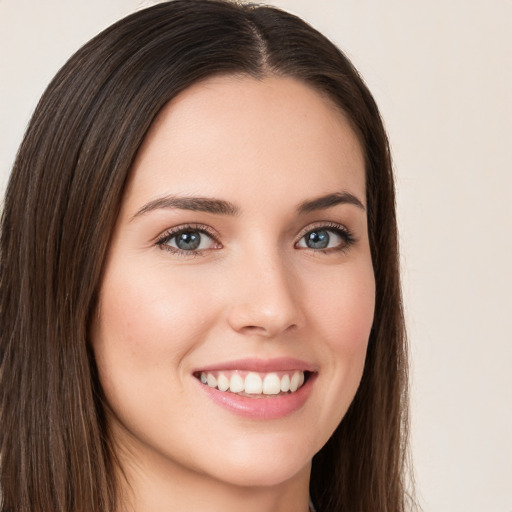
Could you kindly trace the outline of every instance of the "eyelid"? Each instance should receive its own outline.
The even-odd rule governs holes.
[[[156,238],[155,244],[162,249],[177,254],[189,256],[197,256],[210,249],[193,250],[187,251],[174,247],[165,244],[167,242],[181,233],[189,231],[193,231],[201,233],[211,238],[213,242],[221,247],[222,246],[219,240],[219,236],[217,232],[207,225],[195,223],[186,223],[168,229]]]
[[[318,221],[304,227],[299,233],[294,244],[295,248],[305,235],[306,235],[312,231],[319,230],[334,231],[344,239],[345,243],[342,247],[336,248],[319,249],[301,248],[302,249],[311,250],[317,252],[329,252],[339,250],[344,250],[349,248],[357,242],[357,239],[352,232],[352,231],[342,224],[331,221]]]
[[[208,225],[193,223],[185,223],[165,230],[162,234],[157,237],[155,244],[162,249],[178,255],[191,256],[199,256],[210,250],[223,248],[220,242],[218,233]],[[317,252],[328,252],[347,249],[358,241],[349,229],[342,224],[331,221],[318,221],[304,227],[299,233],[294,243],[295,248],[303,237],[312,231],[321,229],[334,231],[343,238],[345,243],[340,247],[323,249],[301,248],[299,249],[308,249]],[[213,248],[194,250],[183,250],[166,244],[168,241],[182,233],[189,231],[195,231],[210,237],[217,247]]]
[[[347,235],[352,236],[351,231],[347,227],[342,224],[331,221],[319,221],[308,225],[301,230],[297,236],[296,243],[303,237],[308,233],[316,229],[335,230],[340,231]]]

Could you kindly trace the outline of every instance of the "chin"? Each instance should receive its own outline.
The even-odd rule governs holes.
[[[217,480],[221,480],[230,485],[241,487],[274,487],[289,481],[306,471],[308,476],[311,464],[309,460],[300,464],[291,464],[286,461],[272,461],[266,461],[262,464],[257,464],[247,463],[230,465],[226,464],[222,470],[214,475]]]
[[[231,445],[222,458],[222,464],[216,465],[213,471],[209,471],[210,475],[217,479],[236,486],[245,487],[269,487],[279,485],[290,480],[304,472],[309,473],[312,458],[316,450],[309,450],[305,441],[294,440],[290,438],[285,442],[266,442],[255,438],[246,440],[248,445],[242,441],[235,446]]]

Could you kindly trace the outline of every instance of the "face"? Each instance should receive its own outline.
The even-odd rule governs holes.
[[[367,230],[364,160],[359,141],[343,114],[319,93],[294,79],[269,77],[259,81],[250,78],[220,77],[192,86],[168,104],[153,125],[135,161],[108,253],[92,340],[100,378],[109,407],[110,429],[127,462],[181,475],[207,477],[238,485],[276,485],[308,470],[312,456],[323,446],[343,417],[360,383],[374,310],[374,280]]]

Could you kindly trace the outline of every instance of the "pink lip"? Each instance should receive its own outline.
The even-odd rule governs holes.
[[[318,371],[316,367],[304,361],[294,358],[282,357],[284,358],[264,359],[250,358],[216,363],[212,365],[195,369],[192,373],[201,372],[231,370],[253,371],[263,373],[282,371],[287,371],[298,370],[312,372]]]

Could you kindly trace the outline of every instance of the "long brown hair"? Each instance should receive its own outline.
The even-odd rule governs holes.
[[[376,309],[362,382],[350,409],[329,441],[313,460],[310,491],[319,512],[401,512],[407,507],[404,481],[407,425],[407,353],[400,291],[393,177],[387,138],[374,100],[351,63],[331,42],[298,18],[274,8],[204,0],[175,0],[138,12],[111,26],[79,50],[58,73],[39,102],[17,156],[5,197],[0,246],[0,387],[1,511],[112,512],[115,508],[115,459],[107,429],[101,391],[88,340],[88,331],[95,308],[104,259],[134,157],[156,115],[168,101],[192,84],[216,74],[243,74],[258,78],[271,75],[296,77],[332,99],[347,114],[360,138],[365,152],[369,235],[376,282]]]

